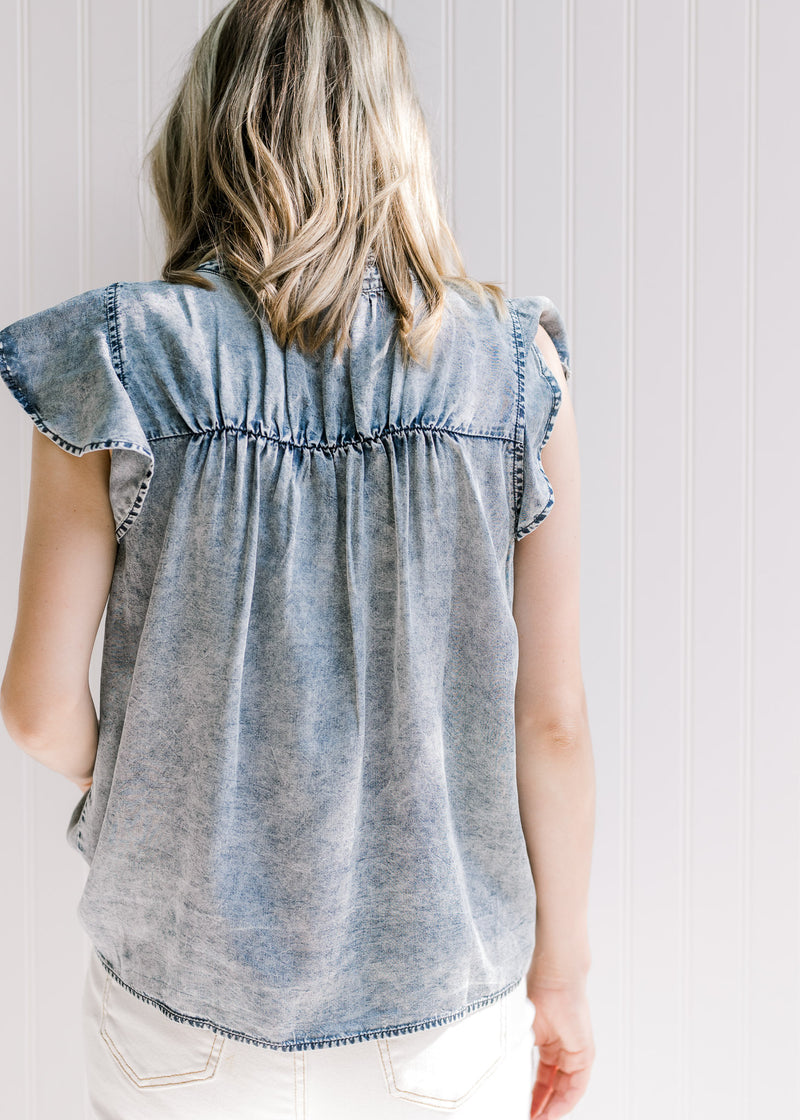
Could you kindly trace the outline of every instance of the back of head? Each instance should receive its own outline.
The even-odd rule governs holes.
[[[233,0],[215,16],[195,46],[175,98],[167,110],[146,159],[164,222],[167,251],[161,279],[212,288],[213,284],[195,267],[212,256],[253,291],[279,343],[312,352],[333,337],[338,357],[347,345],[366,265],[374,259],[398,314],[398,336],[405,358],[429,361],[442,319],[446,282],[456,283],[507,315],[501,288],[469,279],[439,199],[429,136],[402,37],[389,17],[370,0]],[[415,307],[414,278],[424,299]]]

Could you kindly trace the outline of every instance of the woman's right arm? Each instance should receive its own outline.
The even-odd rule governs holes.
[[[554,503],[546,518],[515,545],[514,613],[519,639],[519,664],[515,702],[517,779],[521,821],[533,875],[537,901],[535,946],[528,978],[528,996],[537,1008],[533,1028],[540,1057],[531,1115],[553,1120],[569,1113],[586,1090],[595,1049],[584,987],[591,960],[588,932],[588,897],[594,833],[595,771],[580,658],[579,594],[580,590],[580,485],[578,441],[572,402],[556,348],[542,326],[534,339],[547,365],[562,388],[562,401],[546,446],[542,450],[542,463],[554,491]]]

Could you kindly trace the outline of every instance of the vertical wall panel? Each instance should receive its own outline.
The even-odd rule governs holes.
[[[31,266],[36,299],[45,305],[59,301],[75,290],[79,279],[80,246],[78,240],[79,214],[79,188],[81,161],[78,133],[79,128],[78,11],[76,3],[54,3],[49,0],[28,0],[30,12],[30,150]]]
[[[573,345],[574,387],[581,459],[582,535],[581,617],[585,683],[596,758],[597,808],[590,912],[594,962],[589,981],[598,1054],[592,1076],[592,1089],[575,1116],[624,1117],[630,1090],[630,942],[627,927],[630,902],[630,828],[628,817],[627,723],[624,632],[627,568],[625,493],[628,449],[625,410],[628,378],[632,376],[626,349],[626,258],[632,213],[626,190],[627,124],[627,57],[625,0],[579,3],[574,11],[575,95],[575,261],[573,314],[568,324]],[[539,163],[536,177],[542,190],[557,180],[558,160]],[[552,204],[560,213],[561,185]]]
[[[19,752],[7,748],[5,732],[0,726],[0,781],[6,793],[4,810],[0,817],[0,843],[3,852],[2,883],[7,916],[0,938],[5,970],[3,989],[6,1011],[0,1024],[0,1073],[4,1085],[3,1106],[10,1114],[28,1120],[33,1114],[31,1065],[34,1059],[31,990],[36,966],[31,953],[30,876],[31,866],[28,783],[31,763]],[[0,212],[7,217],[2,229],[6,268],[0,269],[0,314],[5,322],[24,313],[29,301],[28,112],[27,105],[29,24],[28,5],[23,1],[5,10],[2,33],[6,47],[4,64],[0,69],[0,100],[6,168],[0,179]],[[8,590],[0,605],[0,639],[3,649],[9,649],[14,627],[17,582],[22,541],[17,529],[22,523],[27,493],[26,456],[27,418],[18,416],[19,407],[8,394],[0,403],[0,468],[4,482],[0,490],[0,518],[4,527],[2,561],[3,584]]]
[[[32,962],[26,1006],[29,1053],[25,1074],[29,1110],[36,1118],[60,1114],[64,1098],[79,1102],[82,1090],[81,1039],[72,1026],[71,1009],[78,1005],[81,977],[72,963],[82,958],[83,937],[72,914],[83,876],[81,866],[64,842],[64,826],[80,794],[56,774],[27,762],[22,794],[31,832],[26,856],[26,895],[21,901],[31,918],[28,953]],[[80,7],[77,3],[54,4],[46,0],[29,0],[30,65],[29,78],[30,177],[29,181],[31,298],[37,307],[58,302],[81,288],[83,247],[80,242],[83,161],[80,69],[78,63],[81,39]],[[47,1078],[43,1077],[39,1060],[47,1054]],[[29,449],[31,435],[29,427],[24,436]]]
[[[691,748],[690,875],[691,940],[687,974],[690,998],[685,1051],[680,1060],[688,1081],[694,1115],[742,1116],[741,1087],[742,1050],[741,985],[731,981],[741,970],[742,880],[740,796],[743,730],[739,698],[745,685],[742,669],[743,614],[740,608],[743,574],[741,540],[746,527],[743,498],[746,466],[739,437],[745,426],[745,367],[742,340],[746,313],[744,284],[747,151],[743,112],[746,102],[747,0],[707,0],[696,7],[696,182],[687,201],[695,207],[695,266],[694,345],[690,355],[694,414],[692,500],[692,689],[689,731]]]
[[[144,154],[145,146],[149,147],[152,137],[148,132],[153,123],[160,120],[166,107],[172,100],[189,60],[191,49],[197,38],[197,0],[171,0],[170,4],[160,4],[151,0],[144,0],[147,16],[144,26],[142,45],[146,53],[146,65],[142,66],[141,80],[147,85],[141,102],[147,113],[140,121],[140,159]],[[141,267],[143,276],[158,275],[163,254],[163,242],[154,199],[147,189],[144,170],[140,191],[147,222],[147,236],[142,246]]]
[[[25,203],[28,193],[28,171],[29,165],[27,137],[28,110],[27,101],[28,71],[28,12],[26,0],[20,0],[15,9],[8,9],[3,25],[5,52],[4,64],[0,69],[0,104],[2,108],[3,144],[6,161],[5,173],[0,176],[0,213],[14,218],[4,226],[5,267],[0,270],[0,315],[5,323],[20,314],[28,296],[27,268],[29,251],[29,209]]]
[[[404,0],[380,0],[406,38],[438,162],[440,183],[469,271],[518,295],[549,294],[565,314],[573,345],[574,402],[582,454],[583,662],[598,774],[598,809],[591,905],[593,964],[589,985],[598,1051],[590,1091],[572,1115],[594,1120],[698,1120],[798,1114],[800,985],[800,730],[792,702],[800,612],[800,538],[790,519],[800,481],[794,418],[798,403],[793,327],[798,300],[800,164],[789,112],[800,100],[800,75],[794,59],[800,16],[790,0]],[[0,325],[111,280],[155,279],[160,269],[161,230],[139,163],[152,126],[174,93],[194,41],[225,0],[7,0],[0,10],[0,113],[5,159],[0,206],[6,268],[0,274]],[[6,1023],[0,1038],[3,1112],[25,1120],[83,1117],[82,1050],[76,1015],[89,945],[76,916],[87,867],[63,837],[78,791],[13,748],[3,730],[0,773],[7,795],[2,817]],[[28,484],[31,425],[5,389],[0,397],[2,640],[11,641]],[[98,698],[100,639],[90,669]]]
[[[796,328],[800,291],[797,262],[800,258],[800,161],[792,114],[800,101],[800,79],[796,51],[800,25],[799,7],[776,0],[750,0],[749,96],[753,121],[748,140],[751,163],[748,197],[752,206],[748,224],[747,330],[742,337],[748,363],[748,413],[742,437],[747,481],[742,497],[747,509],[749,536],[746,560],[751,595],[746,616],[752,632],[742,651],[751,702],[741,706],[747,736],[751,785],[746,788],[749,848],[740,857],[748,877],[745,975],[741,978],[746,1068],[741,1082],[749,1115],[796,1115],[800,1112],[798,1012],[798,807],[800,803],[800,727],[796,702],[797,636],[800,631],[800,541],[795,514],[800,483],[798,456],[798,368]],[[770,1068],[776,1075],[765,1080],[762,1071]]]
[[[501,1],[495,0],[488,11],[483,0],[458,0],[453,5],[452,52],[452,76],[453,180],[451,184],[454,228],[468,270],[482,280],[504,283],[504,204],[505,192],[504,169],[504,120],[505,42]]]
[[[635,901],[631,966],[632,1016],[632,1116],[647,1114],[650,1120],[673,1120],[678,1113],[680,1077],[681,912],[684,779],[681,736],[681,570],[683,539],[682,447],[685,421],[683,393],[683,155],[684,40],[682,7],[653,0],[641,0],[636,15],[635,158],[636,195],[632,202],[636,224],[635,391],[633,402],[633,539],[631,651],[633,694],[631,698],[633,827],[631,884]]]
[[[137,279],[140,218],[137,197],[138,156],[137,143],[138,83],[137,49],[137,9],[134,3],[110,3],[106,0],[90,0],[90,115],[91,229],[91,273],[86,287],[101,287],[118,279]]]
[[[446,200],[449,192],[447,151],[449,143],[447,91],[448,60],[445,53],[449,50],[448,23],[448,0],[394,0],[394,20],[404,38],[414,69],[414,73],[436,161],[441,193]]]
[[[512,103],[513,129],[510,172],[513,181],[511,270],[509,295],[547,294],[567,314],[564,296],[567,278],[563,274],[563,241],[565,209],[569,186],[564,177],[564,151],[566,144],[563,93],[565,62],[569,44],[563,41],[565,3],[529,4],[521,0],[511,2]]]

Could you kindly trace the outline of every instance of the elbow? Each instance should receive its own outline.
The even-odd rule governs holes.
[[[528,711],[516,709],[515,714],[515,725],[517,744],[522,745],[529,743],[539,748],[550,749],[557,751],[570,751],[578,749],[585,745],[589,738],[588,713],[584,695],[572,701],[549,708],[545,711]]]
[[[4,684],[0,691],[0,713],[6,730],[9,736],[18,746],[23,747],[27,744],[29,738],[18,715],[15,704]]]
[[[0,689],[0,713],[7,732],[14,743],[27,753],[32,754],[42,750],[46,743],[46,738],[41,727],[41,722],[31,710],[30,703],[26,703],[24,699],[14,694],[5,679]]]

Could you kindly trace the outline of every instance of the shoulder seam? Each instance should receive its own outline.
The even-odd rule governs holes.
[[[513,478],[514,520],[514,532],[516,530],[523,492],[525,404],[525,352],[517,308],[509,299],[508,304],[511,315],[515,349],[515,364],[517,385],[514,436]]]
[[[122,354],[122,342],[118,318],[117,293],[119,282],[115,282],[104,288],[104,295],[106,318],[106,327],[113,366],[116,374],[123,387],[127,392],[127,386],[124,373]]]

